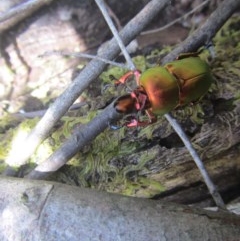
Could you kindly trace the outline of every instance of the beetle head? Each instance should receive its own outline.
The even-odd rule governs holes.
[[[142,87],[139,87],[130,93],[120,97],[115,101],[114,106],[117,111],[124,114],[128,114],[136,112],[147,109],[150,107],[150,103],[149,101],[146,93]]]
[[[130,95],[132,94],[127,94],[125,95],[120,97],[116,100],[114,104],[114,108],[115,108],[117,112],[125,114],[128,114],[134,112],[136,101],[137,100]]]

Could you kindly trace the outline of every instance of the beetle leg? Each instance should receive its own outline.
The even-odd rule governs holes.
[[[141,71],[139,70],[134,70],[133,73],[135,77],[137,85],[140,86],[140,81]]]
[[[132,116],[127,116],[124,118],[123,119],[123,123],[118,123],[120,124],[109,122],[108,125],[111,130],[117,130],[125,126],[128,127],[137,127],[138,125],[138,120],[137,116],[131,115]]]
[[[140,121],[136,118],[132,118],[130,122],[125,123],[125,126],[130,127],[142,127],[146,126],[150,124],[149,121]]]
[[[145,110],[145,112],[147,115],[149,119],[148,125],[149,124],[151,124],[156,122],[157,120],[157,119],[156,115],[153,114],[151,110]]]
[[[157,121],[157,117],[151,112],[153,111],[147,110],[145,111],[149,119],[148,121],[141,121],[137,119],[139,118],[135,118],[131,119],[130,123],[129,123],[124,124],[128,127],[139,127],[137,126],[142,127],[147,126],[147,125],[155,123]]]
[[[138,91],[134,92],[131,93],[131,97],[136,100],[135,105],[135,110],[136,110],[138,114],[143,110],[146,108],[146,104],[148,100],[148,99],[147,95],[140,92],[138,88]],[[125,124],[128,127],[146,126],[157,121],[157,119],[155,115],[149,110],[145,110],[146,113],[149,119],[148,121],[140,121],[138,117],[138,116],[131,119],[130,122]]]
[[[197,52],[192,52],[182,53],[175,59],[180,60],[185,58],[194,57],[198,57],[200,53],[199,51]]]
[[[115,85],[124,84],[125,84],[126,80],[127,81],[130,76],[134,75],[134,72],[132,71],[130,71],[125,74],[119,79],[115,81]]]
[[[131,123],[126,123],[125,126],[130,127],[135,127],[139,126],[139,121],[135,118],[134,118],[129,122]]]
[[[133,70],[135,71],[130,71],[125,74],[119,79],[115,81],[115,85],[123,84],[127,83],[126,82],[129,78],[130,77],[134,75],[136,80],[137,85],[139,85],[140,81],[139,81],[141,73],[139,70]]]

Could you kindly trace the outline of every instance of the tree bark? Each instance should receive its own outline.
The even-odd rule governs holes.
[[[9,240],[33,241],[42,240],[54,241],[69,240],[74,241],[82,240],[86,241],[91,240],[102,240],[107,241],[120,240],[129,241],[136,240],[140,241],[169,240],[174,241],[181,240],[188,241],[209,240],[214,241],[239,240],[240,234],[240,218],[232,214],[223,212],[214,212],[191,208],[174,204],[143,199],[133,198],[86,189],[79,188],[51,182],[27,180],[1,177],[0,182],[0,212],[1,216],[0,229],[0,238],[2,241]]]

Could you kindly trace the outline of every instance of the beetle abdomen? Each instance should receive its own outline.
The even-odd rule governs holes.
[[[212,81],[211,71],[207,63],[198,57],[190,57],[174,61],[169,63],[164,66],[171,74],[175,76],[179,84],[180,92],[179,101],[179,105],[184,105],[197,100],[205,94],[208,90],[213,80]]]

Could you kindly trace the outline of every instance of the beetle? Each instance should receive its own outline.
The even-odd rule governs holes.
[[[148,121],[140,121],[137,117],[133,117],[128,124],[127,121],[124,125],[128,127],[145,126],[153,123],[157,121],[157,115],[163,115],[178,107],[191,103],[200,99],[208,90],[213,81],[210,68],[206,62],[199,57],[199,53],[185,53],[180,55],[176,60],[168,63],[163,66],[157,66],[148,69],[142,73],[138,70],[128,72],[115,82],[118,84],[124,84],[128,80],[130,76],[135,76],[137,87],[130,93],[116,99],[114,106],[117,112],[126,114],[143,112],[144,110],[148,117]]]

